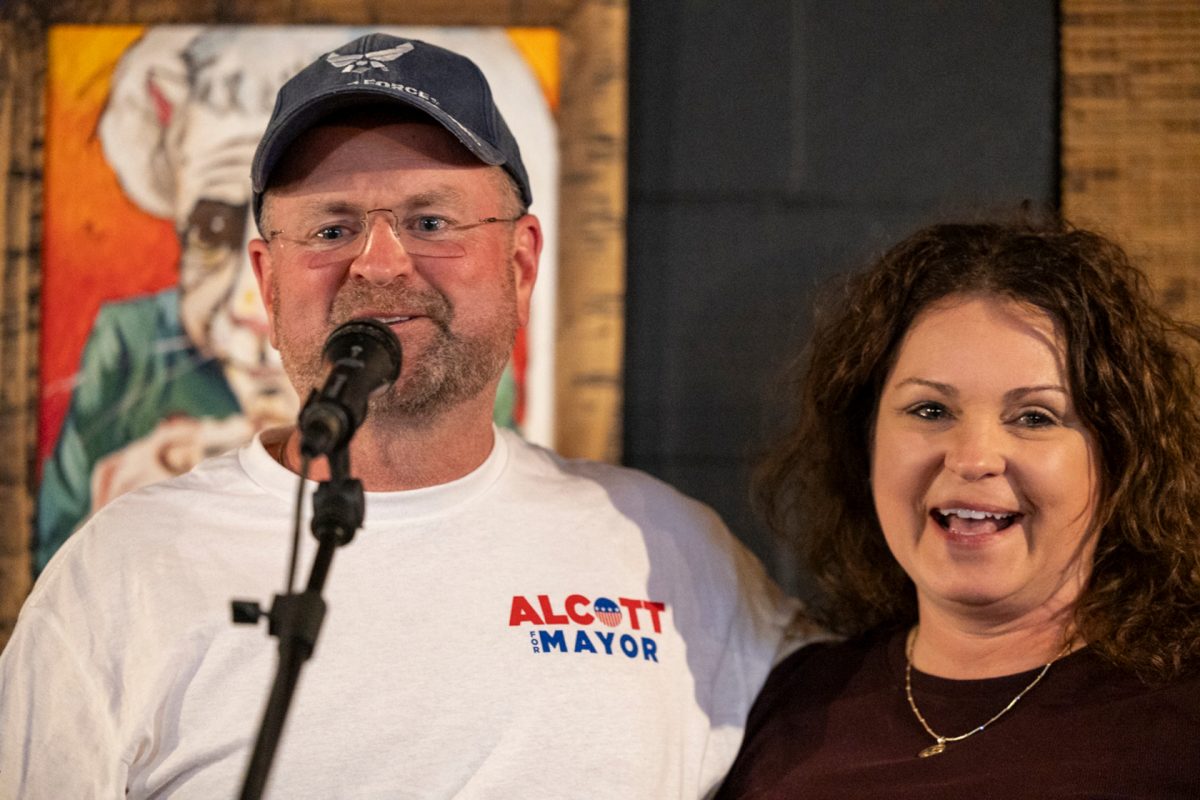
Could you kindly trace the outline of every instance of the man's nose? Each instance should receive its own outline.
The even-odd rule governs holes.
[[[977,421],[962,423],[949,433],[944,465],[952,472],[967,481],[976,481],[986,477],[1003,474],[1007,464],[1007,457],[1004,451],[1004,433],[998,424]]]
[[[351,262],[350,273],[351,277],[357,277],[379,286],[387,285],[398,278],[410,274],[413,270],[413,263],[411,257],[393,228],[393,217],[389,214],[373,214],[368,216],[362,249],[358,256]]]

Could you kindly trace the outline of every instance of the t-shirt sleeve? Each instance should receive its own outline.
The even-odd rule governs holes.
[[[761,562],[727,531],[719,522],[723,536],[728,538],[728,565],[732,589],[726,600],[733,612],[728,612],[725,640],[711,688],[712,732],[703,757],[700,786],[704,787],[707,796],[714,791],[733,762],[741,743],[748,713],[771,668],[797,644],[790,632],[799,608],[798,601],[785,595],[766,572]]]

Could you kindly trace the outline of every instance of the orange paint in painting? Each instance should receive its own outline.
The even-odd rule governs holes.
[[[50,452],[67,409],[80,355],[99,307],[103,301],[159,291],[176,283],[179,245],[171,222],[146,215],[126,197],[105,159],[96,132],[99,115],[109,92],[111,75],[122,53],[141,35],[142,26],[56,26],[51,29],[48,44],[47,107],[45,148],[41,351],[40,358],[39,465]]]

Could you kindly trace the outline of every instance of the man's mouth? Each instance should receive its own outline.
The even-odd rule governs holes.
[[[365,314],[366,319],[372,319],[389,326],[393,325],[397,325],[421,318],[421,314]]]
[[[956,535],[973,536],[996,533],[1010,527],[1021,515],[1016,512],[995,512],[966,508],[935,508],[930,513],[935,522],[944,529]]]

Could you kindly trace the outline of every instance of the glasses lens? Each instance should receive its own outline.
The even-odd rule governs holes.
[[[454,232],[450,235],[455,238],[435,239],[430,239],[419,236],[410,231],[401,231],[398,237],[408,255],[435,258],[455,258],[464,256],[466,252],[461,232]]]
[[[282,237],[302,248],[308,265],[320,267],[351,261],[363,254],[371,237],[394,236],[408,255],[433,258],[457,258],[466,255],[465,239],[470,229],[457,227],[420,232],[409,229],[400,223],[390,209],[376,209],[357,216],[357,221],[309,223],[298,226],[302,230],[324,230],[325,238],[298,239]]]

